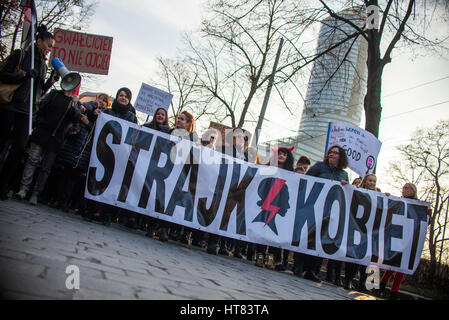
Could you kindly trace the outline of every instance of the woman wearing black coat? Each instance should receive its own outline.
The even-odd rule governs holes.
[[[152,121],[148,122],[143,125],[145,127],[165,133],[169,134],[170,132],[169,124],[168,119],[168,113],[166,109],[159,107],[155,112]],[[156,233],[160,226],[163,226],[167,224],[165,221],[154,218],[147,215],[144,219],[146,227],[145,226],[146,232],[146,236],[151,237]]]
[[[80,122],[75,124],[68,133],[63,148],[59,153],[56,160],[56,166],[60,168],[55,176],[58,187],[56,188],[57,194],[57,200],[56,207],[60,208],[67,213],[72,199],[78,206],[80,201],[84,199],[83,194],[87,169],[89,164],[96,118],[105,108],[108,104],[110,98],[105,94],[99,94],[96,100],[84,103],[80,105],[80,110],[89,118],[87,123]],[[86,208],[78,208],[82,211]]]
[[[137,123],[137,116],[130,111],[132,106],[131,103],[132,95],[131,90],[125,87],[122,87],[117,91],[115,99],[112,104],[111,108],[103,111],[104,113],[130,122]],[[92,202],[89,202],[89,208],[86,210],[85,215],[89,220],[93,218],[102,221],[106,225],[110,224],[111,220],[115,220],[115,215],[122,211],[117,212],[117,208],[109,205],[97,202],[93,206]]]
[[[29,136],[29,119],[31,78],[34,78],[33,103],[33,109],[37,104],[42,96],[51,87],[58,77],[57,73],[53,72],[48,81],[45,81],[47,70],[46,57],[51,50],[55,41],[53,35],[46,30],[45,25],[38,28],[38,34],[36,38],[35,46],[34,69],[31,69],[31,47],[27,51],[15,50],[7,59],[6,63],[0,73],[0,81],[9,84],[22,84],[15,92],[11,102],[0,104],[0,152],[5,148],[8,140],[12,140],[11,148],[3,166],[3,169],[0,176],[0,199],[6,200],[13,179],[22,161]],[[22,54],[23,59],[18,72],[14,71],[19,63]]]
[[[337,181],[340,181],[342,185],[348,184],[348,173],[344,170],[348,165],[348,161],[346,151],[339,146],[335,145],[329,148],[325,155],[324,160],[316,163],[307,171],[306,175]],[[320,282],[319,274],[321,269],[323,258],[307,255],[304,262],[304,269],[306,272],[303,278],[317,282]],[[332,265],[338,267],[342,263],[330,260]]]
[[[36,118],[36,126],[30,138],[30,149],[28,158],[23,171],[20,189],[16,196],[21,199],[25,198],[27,193],[31,186],[35,170],[43,157],[41,167],[29,202],[34,205],[37,204],[37,198],[45,186],[52,167],[57,155],[63,144],[66,130],[70,123],[82,120],[85,124],[88,122],[87,117],[81,114],[76,107],[77,103],[77,98],[72,96],[72,91],[66,91],[52,90],[42,101],[39,106],[39,111]]]
[[[118,90],[114,101],[110,109],[107,109],[103,112],[105,113],[119,118],[125,120],[135,123],[137,123],[137,116],[131,111],[135,108],[131,105],[132,94],[129,88],[123,87]]]

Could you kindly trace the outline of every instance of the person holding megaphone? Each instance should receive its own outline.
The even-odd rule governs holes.
[[[74,95],[72,90],[78,86],[81,80],[80,74],[70,73],[58,58],[54,58],[52,64],[61,76],[61,84],[62,90],[52,90],[39,104],[39,109],[36,115],[35,127],[30,137],[30,144],[29,155],[23,171],[19,191],[16,195],[17,198],[22,199],[26,197],[31,185],[36,168],[40,162],[41,157],[43,158],[38,176],[34,186],[33,191],[29,200],[30,204],[36,205],[40,194],[44,188],[56,157],[64,142],[64,137],[66,130],[71,123],[76,123],[80,121],[87,125],[89,121],[86,115],[82,115],[80,111],[78,96]],[[67,80],[70,76],[73,80]]]
[[[0,82],[7,84],[20,84],[20,86],[16,89],[10,101],[4,102],[0,102],[0,152],[5,148],[8,140],[12,139],[11,148],[5,161],[3,167],[0,177],[0,199],[5,200],[8,198],[8,194],[12,180],[23,158],[25,149],[29,136],[29,123],[31,82],[31,78],[34,78],[33,93],[33,106],[37,105],[40,99],[58,79],[59,75],[53,70],[49,79],[45,81],[47,71],[46,58],[55,43],[54,36],[48,32],[46,26],[42,25],[36,29],[38,32],[34,46],[34,68],[32,68],[32,59],[31,46],[27,49],[17,49],[7,58],[0,73]]]

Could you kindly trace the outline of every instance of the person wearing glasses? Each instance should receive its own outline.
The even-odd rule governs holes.
[[[307,171],[306,175],[337,181],[340,181],[342,185],[348,184],[349,179],[348,174],[344,169],[348,167],[348,158],[345,150],[339,146],[335,145],[329,148],[325,155],[323,160],[316,163]],[[304,262],[304,270],[306,271],[303,278],[317,282],[321,282],[319,275],[321,268],[323,258],[312,256],[307,256]]]
[[[217,130],[213,128],[210,128],[202,135],[201,140],[201,145],[209,148],[215,150],[216,148],[218,133],[218,131]]]

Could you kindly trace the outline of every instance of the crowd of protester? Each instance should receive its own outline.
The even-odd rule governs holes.
[[[250,261],[257,266],[284,272],[291,271],[294,275],[317,282],[321,281],[323,258],[264,245],[256,244],[208,233],[83,198],[96,119],[101,112],[137,124],[136,112],[131,103],[132,93],[127,87],[119,88],[114,99],[105,93],[98,94],[94,101],[82,103],[73,91],[53,90],[47,92],[58,78],[53,72],[46,82],[46,57],[54,43],[54,36],[41,27],[35,45],[36,50],[35,67],[31,69],[29,51],[25,53],[20,70],[15,70],[22,52],[18,49],[9,57],[0,73],[0,81],[7,83],[22,83],[11,102],[0,105],[0,147],[1,153],[0,200],[16,199],[27,200],[33,205],[41,203],[67,212],[71,210],[89,221],[98,221],[108,225],[115,222],[131,229],[142,230],[147,237],[164,241],[178,241],[204,248],[208,254],[229,256]],[[174,127],[170,129],[168,112],[163,108],[158,108],[154,114],[152,120],[142,125],[167,134],[178,135],[195,143],[242,160],[259,164],[264,163],[248,145],[250,134],[242,128],[234,128],[225,136],[223,145],[218,143],[219,131],[209,128],[200,138],[195,131],[194,115],[184,110],[177,116]],[[333,146],[328,149],[323,160],[313,164],[307,156],[302,156],[295,162],[291,148],[281,146],[271,150],[272,162],[279,168],[301,174],[338,181],[344,185],[349,183],[347,169],[348,161],[345,150],[338,146]],[[326,280],[349,290],[366,291],[366,266],[327,259]],[[404,275],[398,272],[386,271],[380,281],[380,294],[385,297],[387,283],[394,273],[394,281],[389,296],[395,299]],[[378,179],[373,173],[354,179],[352,184],[359,188],[380,192],[376,184]],[[34,99],[35,103],[33,133],[28,137],[29,91],[31,77],[35,79]],[[416,185],[406,183],[402,192],[402,197],[417,199]],[[359,273],[357,289],[352,285]],[[344,282],[341,274],[344,267]]]

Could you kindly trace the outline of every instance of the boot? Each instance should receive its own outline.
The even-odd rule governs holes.
[[[345,279],[344,289],[348,290],[352,290],[353,288],[352,284],[352,280],[349,280]]]
[[[110,226],[111,222],[111,218],[110,214],[106,213],[105,213],[102,218],[102,224],[106,226]]]
[[[256,266],[260,267],[264,267],[264,263],[265,257],[263,253],[258,253],[257,258],[255,264]]]
[[[389,300],[399,300],[399,297],[398,292],[394,292],[390,291]]]
[[[382,282],[380,282],[378,293],[380,297],[385,298],[386,294],[386,283]]]
[[[159,237],[158,240],[164,242],[168,241],[168,235],[167,228],[163,227],[162,227],[159,233]]]
[[[0,200],[6,201],[4,200],[9,200],[8,194],[8,190],[9,191],[7,186],[4,186],[0,187]]]
[[[33,192],[29,200],[29,203],[32,205],[37,205],[38,199],[38,193],[34,192]]]
[[[209,234],[209,237],[207,243],[207,247],[206,252],[209,254],[217,255],[217,252],[219,248],[218,237],[219,236],[215,235]]]
[[[25,199],[25,198],[27,194],[27,190],[26,190],[22,188],[20,188],[19,192],[16,193],[15,196],[16,197],[21,200]]]
[[[62,211],[66,213],[70,212],[69,211],[69,204],[66,202],[60,206],[61,211]]]
[[[266,258],[267,258],[265,264],[266,268],[274,270],[275,268],[275,263],[274,254],[271,254],[269,253]]]
[[[307,271],[304,275],[304,279],[310,280],[315,282],[320,283],[321,281],[321,279],[311,271]]]
[[[334,281],[334,285],[342,287],[343,285],[343,283],[340,277],[337,277]]]

